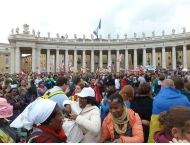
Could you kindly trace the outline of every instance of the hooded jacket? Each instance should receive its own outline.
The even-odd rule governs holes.
[[[169,135],[165,134],[166,133],[162,130],[160,131],[155,132],[153,137],[155,142],[158,143],[170,143],[168,142],[172,140],[172,139]]]

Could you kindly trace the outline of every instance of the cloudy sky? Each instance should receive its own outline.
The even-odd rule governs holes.
[[[1,1],[0,8],[0,43],[8,43],[7,37],[11,33],[11,29],[14,28],[19,27],[21,33],[23,30],[23,24],[28,23],[30,26],[30,32],[33,28],[37,33],[38,29],[41,33],[41,37],[47,37],[47,32],[50,32],[52,38],[55,38],[57,33],[64,36],[67,32],[69,38],[74,38],[74,34],[76,33],[78,38],[82,38],[84,33],[88,39],[89,38],[98,25],[100,18],[102,21],[102,27],[100,31],[102,37],[107,39],[108,34],[110,33],[112,39],[116,38],[117,32],[120,36],[120,38],[124,38],[124,33],[127,33],[129,39],[130,38],[134,37],[134,32],[136,32],[138,37],[142,37],[142,33],[145,32],[147,37],[151,36],[152,31],[154,30],[156,35],[160,36],[163,29],[165,30],[165,34],[171,34],[174,27],[176,33],[181,33],[182,31],[181,27],[185,26],[187,31],[190,32],[190,1],[147,1],[109,0],[5,0]]]

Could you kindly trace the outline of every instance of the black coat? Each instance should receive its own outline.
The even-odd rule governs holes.
[[[131,105],[130,108],[136,112],[137,113],[138,113],[141,119],[142,120],[146,120],[150,121],[152,113],[152,109],[153,99],[148,96],[136,96],[132,102],[131,101]],[[144,142],[145,144],[148,140],[149,132],[149,126],[147,126],[143,125],[144,138]]]

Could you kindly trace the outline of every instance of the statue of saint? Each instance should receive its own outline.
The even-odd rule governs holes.
[[[94,35],[92,33],[91,35],[91,39],[94,39]]]
[[[17,26],[16,31],[16,33],[19,34],[19,28]]]
[[[124,37],[125,35],[125,39],[127,39],[127,34],[125,32]]]
[[[117,39],[119,39],[119,34],[117,32]]]
[[[48,38],[50,38],[50,32],[46,33],[48,34]]]
[[[40,36],[40,31],[38,31],[37,33],[38,39]]]
[[[145,33],[143,31],[142,35],[144,39],[145,37]]]
[[[35,30],[34,29],[32,30],[33,36],[35,36]]]
[[[67,35],[66,33],[65,38],[68,39],[68,34]]]
[[[152,37],[156,36],[155,35],[155,31],[152,32]]]
[[[172,29],[172,34],[176,33],[175,32],[175,29]]]
[[[137,34],[135,32],[134,34],[134,38],[136,38]]]
[[[83,39],[85,39],[85,35],[83,35]]]
[[[99,38],[100,36],[100,39],[102,39],[102,35],[100,34]]]
[[[111,34],[108,34],[108,39],[111,39]]]
[[[165,33],[165,32],[163,29],[162,34],[163,37]]]
[[[75,34],[74,33],[74,38],[77,39],[77,35]]]
[[[58,34],[57,32],[56,37],[59,38],[59,33]]]
[[[183,29],[183,33],[186,33],[186,28],[185,27],[181,28]]]
[[[12,27],[11,34],[14,35],[14,29]]]

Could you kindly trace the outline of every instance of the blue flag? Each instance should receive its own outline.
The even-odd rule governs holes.
[[[97,39],[98,37],[98,30],[101,29],[101,20],[100,18],[99,24],[95,31],[93,32],[95,36],[96,34]]]

